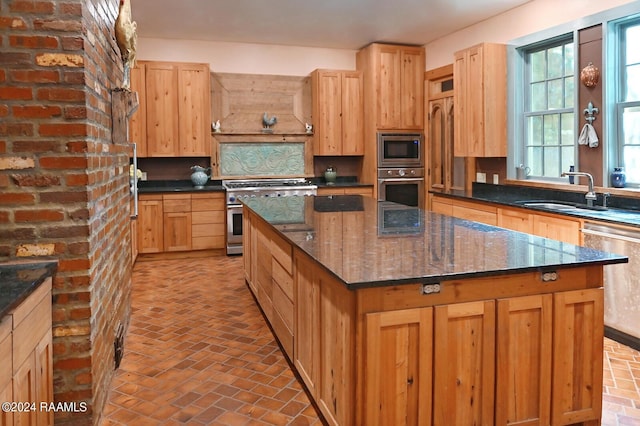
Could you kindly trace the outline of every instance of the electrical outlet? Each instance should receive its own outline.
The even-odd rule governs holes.
[[[486,183],[486,173],[477,172],[476,175],[476,182],[481,183]]]

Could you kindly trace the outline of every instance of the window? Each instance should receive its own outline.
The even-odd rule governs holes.
[[[615,139],[619,142],[613,146],[616,150],[612,156],[614,163],[612,167],[624,167],[626,175],[627,186],[640,186],[640,48],[640,18],[636,17],[613,26],[616,30],[616,45],[618,76],[616,94],[617,135]]]
[[[574,102],[575,97],[574,44],[572,36],[540,45],[524,48],[525,70],[525,85],[523,118],[524,164],[529,167],[531,176],[540,177],[559,178],[563,171],[568,171],[570,166],[575,164],[576,154],[576,140]]]

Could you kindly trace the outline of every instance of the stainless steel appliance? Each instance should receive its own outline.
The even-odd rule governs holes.
[[[240,201],[246,198],[271,197],[308,196],[317,194],[317,185],[313,185],[303,178],[279,179],[272,179],[223,180],[222,184],[226,191],[227,217],[226,248],[227,254],[242,254],[242,205]]]
[[[424,168],[378,168],[378,201],[389,201],[415,207],[424,208],[424,197],[425,193],[424,182]]]
[[[629,346],[640,349],[640,276],[638,272],[640,265],[640,230],[636,231],[611,225],[601,225],[587,222],[582,230],[584,234],[584,245],[599,250],[625,255],[629,257],[629,263],[613,265],[609,265],[604,268],[604,310],[605,334],[611,338]]]
[[[404,133],[378,132],[377,136],[378,154],[378,168],[417,168],[424,167],[423,156],[423,137],[421,133]]]

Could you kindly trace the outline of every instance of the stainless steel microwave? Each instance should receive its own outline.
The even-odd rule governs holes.
[[[420,133],[404,133],[378,132],[377,136],[378,152],[378,167],[382,168],[397,167],[401,168],[410,167],[424,167],[423,158],[423,135]]]

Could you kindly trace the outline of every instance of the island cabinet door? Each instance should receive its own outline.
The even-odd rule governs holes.
[[[440,306],[435,307],[434,372],[433,405],[435,425],[492,425],[494,421],[495,340],[495,301],[480,301]]]
[[[598,425],[602,411],[603,367],[603,336],[604,332],[603,317],[603,288],[581,290],[556,293],[554,297],[553,379],[552,390],[552,425],[564,425],[591,421]]]
[[[497,322],[496,397],[496,425],[550,425],[552,319],[553,295],[547,294],[497,300],[498,318]]]
[[[364,382],[364,420],[362,424],[374,426],[379,425],[431,425],[432,373],[433,308],[411,309],[367,314],[365,319],[366,337]]]

